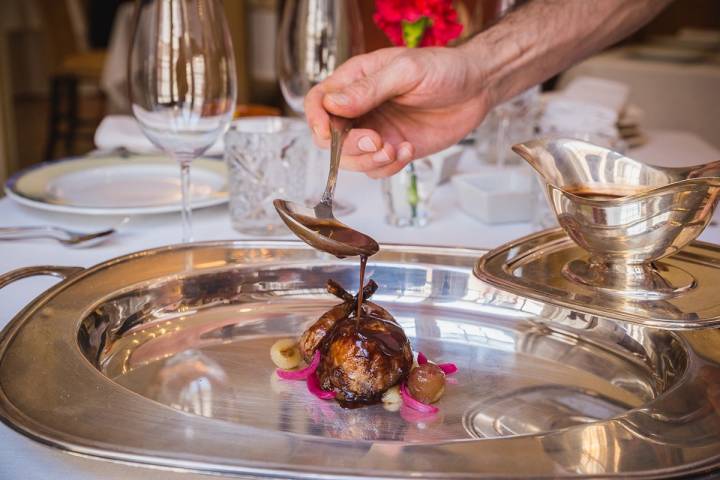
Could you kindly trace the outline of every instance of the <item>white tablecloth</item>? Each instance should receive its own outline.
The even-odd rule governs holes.
[[[640,107],[644,112],[643,127],[655,129],[679,129],[695,133],[720,150],[720,63],[717,59],[701,63],[687,63],[640,59],[629,57],[627,49],[617,49],[592,57],[568,70],[560,80],[560,89],[573,79],[585,75],[620,81],[630,86],[629,102]]]
[[[526,223],[486,226],[474,220],[459,209],[450,183],[440,187],[433,198],[433,205],[436,215],[431,224],[423,229],[399,229],[384,225],[382,200],[378,182],[370,180],[363,175],[341,172],[338,188],[338,198],[347,200],[358,207],[356,212],[343,219],[349,224],[372,235],[382,243],[386,242],[490,248],[530,233],[532,227]],[[66,248],[46,240],[0,243],[0,273],[27,266],[46,264],[89,266],[126,253],[178,242],[180,237],[179,214],[134,218],[106,243],[84,250]],[[91,460],[65,454],[31,441],[4,426],[0,426],[0,479],[44,480],[48,478],[77,479],[125,479],[130,478],[191,480],[201,475],[182,475]],[[666,165],[684,165],[702,163],[720,159],[720,152],[694,135],[675,131],[649,131],[649,144],[629,153],[635,158],[650,163]],[[51,214],[18,205],[8,198],[0,199],[0,226],[54,224],[80,229],[90,229],[112,225],[118,219]],[[39,277],[20,281],[0,290],[0,326],[4,326],[20,309],[57,280]],[[243,238],[230,227],[227,206],[198,210],[194,215],[194,232],[197,241]],[[460,170],[471,171],[482,167],[472,154],[468,151],[461,162]],[[720,227],[711,226],[702,235],[701,239],[720,243]]]

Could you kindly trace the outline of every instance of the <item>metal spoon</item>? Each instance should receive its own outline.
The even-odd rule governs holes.
[[[280,199],[274,199],[273,203],[279,215],[294,234],[314,248],[327,252],[341,258],[352,256],[371,256],[379,251],[379,245],[374,239],[349,227],[336,219],[333,213],[333,200],[341,155],[342,145],[347,134],[352,127],[352,121],[348,119],[330,115],[331,137],[331,148],[330,169],[325,190],[319,203],[311,209],[293,202]]]
[[[55,226],[20,226],[18,227],[4,227],[0,228],[0,241],[7,240],[18,240],[38,238],[49,238],[54,239],[67,246],[74,247],[87,247],[98,244],[106,239],[110,235],[116,232],[113,228],[90,233],[85,233],[69,230]]]

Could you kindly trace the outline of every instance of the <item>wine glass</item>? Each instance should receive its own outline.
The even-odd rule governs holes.
[[[142,130],[151,142],[178,161],[180,168],[180,182],[182,201],[182,242],[192,241],[190,171],[190,162],[203,153],[225,132],[233,116],[236,99],[236,77],[233,50],[228,28],[220,0],[138,0],[135,15],[135,26],[129,54],[128,75],[132,111]]]
[[[289,107],[300,116],[304,113],[303,104],[304,97],[311,87],[327,78],[339,65],[352,56],[364,52],[363,32],[360,14],[355,0],[286,0],[276,50],[276,63],[278,77],[282,93]],[[335,201],[335,213],[342,215],[353,211],[355,207]],[[312,167],[308,172],[317,172]],[[317,201],[309,201],[312,205]]]

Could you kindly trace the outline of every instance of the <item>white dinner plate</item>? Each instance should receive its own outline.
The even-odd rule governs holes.
[[[170,158],[154,155],[125,157],[117,156],[93,157],[79,157],[40,164],[20,172],[9,179],[4,187],[8,196],[21,204],[44,210],[69,213],[108,215],[130,215],[172,212],[181,210],[180,173],[178,164]],[[224,161],[200,158],[193,161],[191,168],[192,208],[202,208],[227,202],[227,173]]]

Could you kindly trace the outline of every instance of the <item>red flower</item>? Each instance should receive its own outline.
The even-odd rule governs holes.
[[[403,26],[418,22],[425,18],[427,23],[418,46],[444,46],[452,40],[458,37],[462,31],[463,26],[458,22],[457,13],[452,6],[452,0],[376,0],[376,11],[373,16],[373,20],[384,32],[393,44],[399,46],[407,46],[403,32]]]

